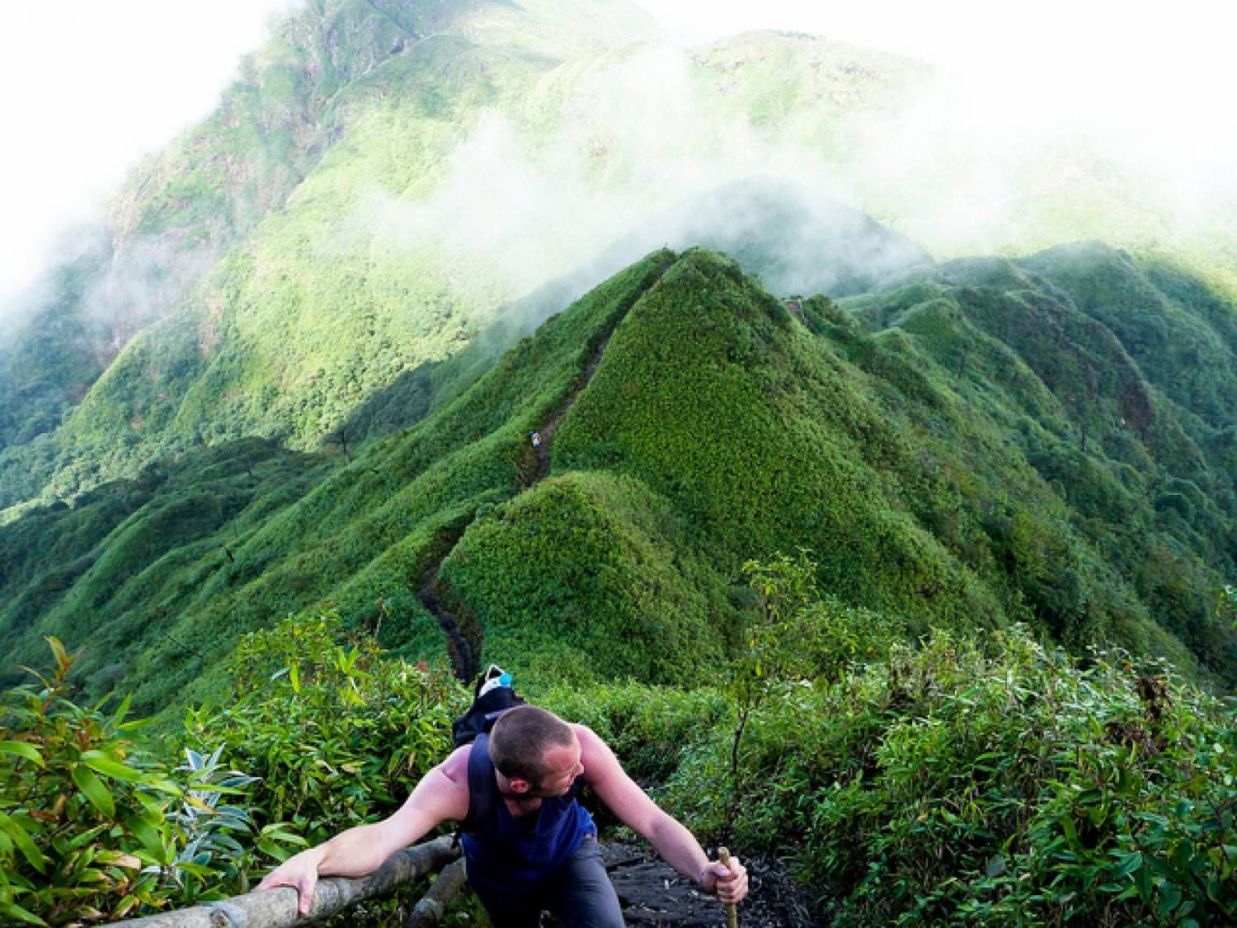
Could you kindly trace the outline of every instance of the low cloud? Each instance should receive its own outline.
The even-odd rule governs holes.
[[[113,356],[140,330],[173,314],[217,258],[217,251],[207,246],[185,248],[169,238],[142,236],[124,242],[113,252],[105,270],[86,289],[82,298],[83,317],[95,329],[102,332],[106,341],[99,349],[106,357]]]
[[[1093,115],[1108,86],[1104,80],[1077,89],[1072,107],[1052,108],[1069,90],[1047,65],[1039,76],[1043,100],[1027,84],[986,86],[970,68],[928,68],[802,36],[786,40],[813,67],[855,75],[853,90],[862,100],[865,80],[883,81],[884,66],[906,83],[874,92],[866,108],[838,116],[823,145],[820,108],[788,110],[755,122],[701,70],[709,52],[664,44],[629,50],[581,72],[577,64],[550,75],[521,111],[484,112],[466,139],[446,159],[440,184],[419,200],[376,189],[354,217],[354,227],[397,250],[437,255],[445,278],[457,272],[461,260],[494,276],[505,299],[515,299],[556,278],[573,274],[572,295],[654,247],[705,244],[751,258],[760,235],[783,254],[776,266],[754,267],[777,292],[837,291],[862,278],[878,279],[926,257],[914,245],[936,256],[1028,251],[1064,240],[1097,237],[1122,245],[1197,238],[1232,214],[1237,192],[1225,129],[1165,140],[1118,105],[1102,121]],[[756,37],[730,41],[739,68],[747,42],[758,57],[772,40]],[[893,235],[858,221],[852,207],[882,222]],[[793,56],[775,64],[799,81]],[[766,95],[779,77],[763,74]]]
[[[504,300],[516,300],[554,279],[569,278],[554,290],[557,299],[572,298],[649,251],[665,245],[679,250],[699,244],[729,252],[781,293],[844,289],[865,273],[877,278],[927,258],[915,245],[879,229],[829,194],[849,192],[843,175],[799,144],[769,138],[706,91],[689,53],[669,44],[642,48],[612,60],[577,79],[544,130],[544,100],[534,99],[525,113],[486,111],[446,161],[439,184],[418,200],[375,189],[346,224],[348,242],[371,238],[381,248],[436,258],[441,274],[449,280],[465,267],[480,268],[496,279]],[[524,305],[548,310],[562,307],[534,300]]]

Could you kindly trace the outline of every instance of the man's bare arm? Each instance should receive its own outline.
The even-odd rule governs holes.
[[[286,885],[298,889],[298,909],[302,915],[309,913],[318,877],[332,875],[354,877],[364,876],[376,870],[391,854],[416,841],[442,822],[465,819],[468,809],[467,765],[470,746],[456,750],[442,763],[430,770],[419,782],[403,805],[390,817],[380,822],[354,827],[317,846],[295,855],[265,877],[257,889],[265,889]]]
[[[620,820],[648,840],[664,860],[680,873],[698,883],[706,892],[715,892],[726,903],[738,902],[746,895],[748,886],[746,870],[735,857],[729,870],[719,862],[710,862],[700,844],[687,828],[663,810],[629,777],[608,745],[586,726],[573,725],[581,745],[585,781]]]

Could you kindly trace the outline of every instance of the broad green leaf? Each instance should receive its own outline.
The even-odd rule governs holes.
[[[20,822],[8,815],[0,813],[0,827],[18,848],[32,867],[41,874],[45,873],[47,860],[44,856]]]
[[[1143,855],[1139,852],[1134,852],[1125,855],[1118,865],[1116,871],[1118,876],[1128,876],[1138,869],[1143,864]]]
[[[158,778],[144,781],[141,787],[176,797],[182,796],[183,792],[180,786],[167,779]],[[143,805],[149,808],[160,808],[159,801],[140,792],[136,794]]]
[[[112,826],[105,824],[101,824],[94,827],[87,829],[72,837],[72,839],[64,842],[64,853],[71,851],[75,851],[85,846],[94,841],[97,836]],[[58,852],[61,845],[57,844]]]
[[[114,910],[112,914],[115,918],[121,917],[133,909],[140,905],[141,901],[137,896],[131,894],[123,897]]]
[[[8,902],[0,902],[0,914],[30,924],[44,926],[48,926],[46,922],[38,916],[19,906],[14,903]]]
[[[1071,843],[1077,843],[1078,840],[1076,828],[1071,816],[1066,815],[1059,817],[1059,823],[1064,834]]]
[[[72,768],[72,778],[74,782],[94,807],[100,812],[109,818],[113,817],[115,813],[115,805],[110,792],[87,766],[77,765]]]
[[[263,827],[261,833],[262,838],[303,846],[308,846],[309,842],[302,836],[292,831],[288,830],[289,826],[284,823],[275,823]]]
[[[141,779],[141,773],[134,769],[108,756],[101,751],[91,750],[83,753],[80,759],[92,769],[107,776],[127,782],[134,782]]]
[[[45,766],[43,759],[37,748],[26,742],[7,740],[0,742],[0,753],[7,753],[22,757],[31,761],[41,768]]]
[[[217,810],[212,806],[207,803],[191,792],[184,797],[184,801],[190,806],[202,812],[209,814],[216,814]]]
[[[168,863],[169,854],[161,835],[154,825],[147,817],[140,815],[134,815],[125,821],[125,826],[139,841],[145,850],[161,863]]]
[[[1159,913],[1162,918],[1166,918],[1175,910],[1182,900],[1182,894],[1179,888],[1173,883],[1165,883],[1160,888],[1160,900]]]

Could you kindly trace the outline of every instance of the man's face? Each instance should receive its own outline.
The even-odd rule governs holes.
[[[568,746],[553,746],[546,751],[544,758],[546,772],[541,778],[535,788],[529,790],[525,795],[545,798],[562,797],[570,791],[576,777],[583,773],[584,768],[581,762],[581,748],[573,733],[572,744]]]

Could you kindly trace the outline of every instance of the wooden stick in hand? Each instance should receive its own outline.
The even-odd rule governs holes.
[[[733,903],[726,904],[728,928],[737,928],[738,924],[737,917],[737,906]],[[730,853],[727,847],[719,847],[718,851],[720,862],[729,869],[730,865]]]

